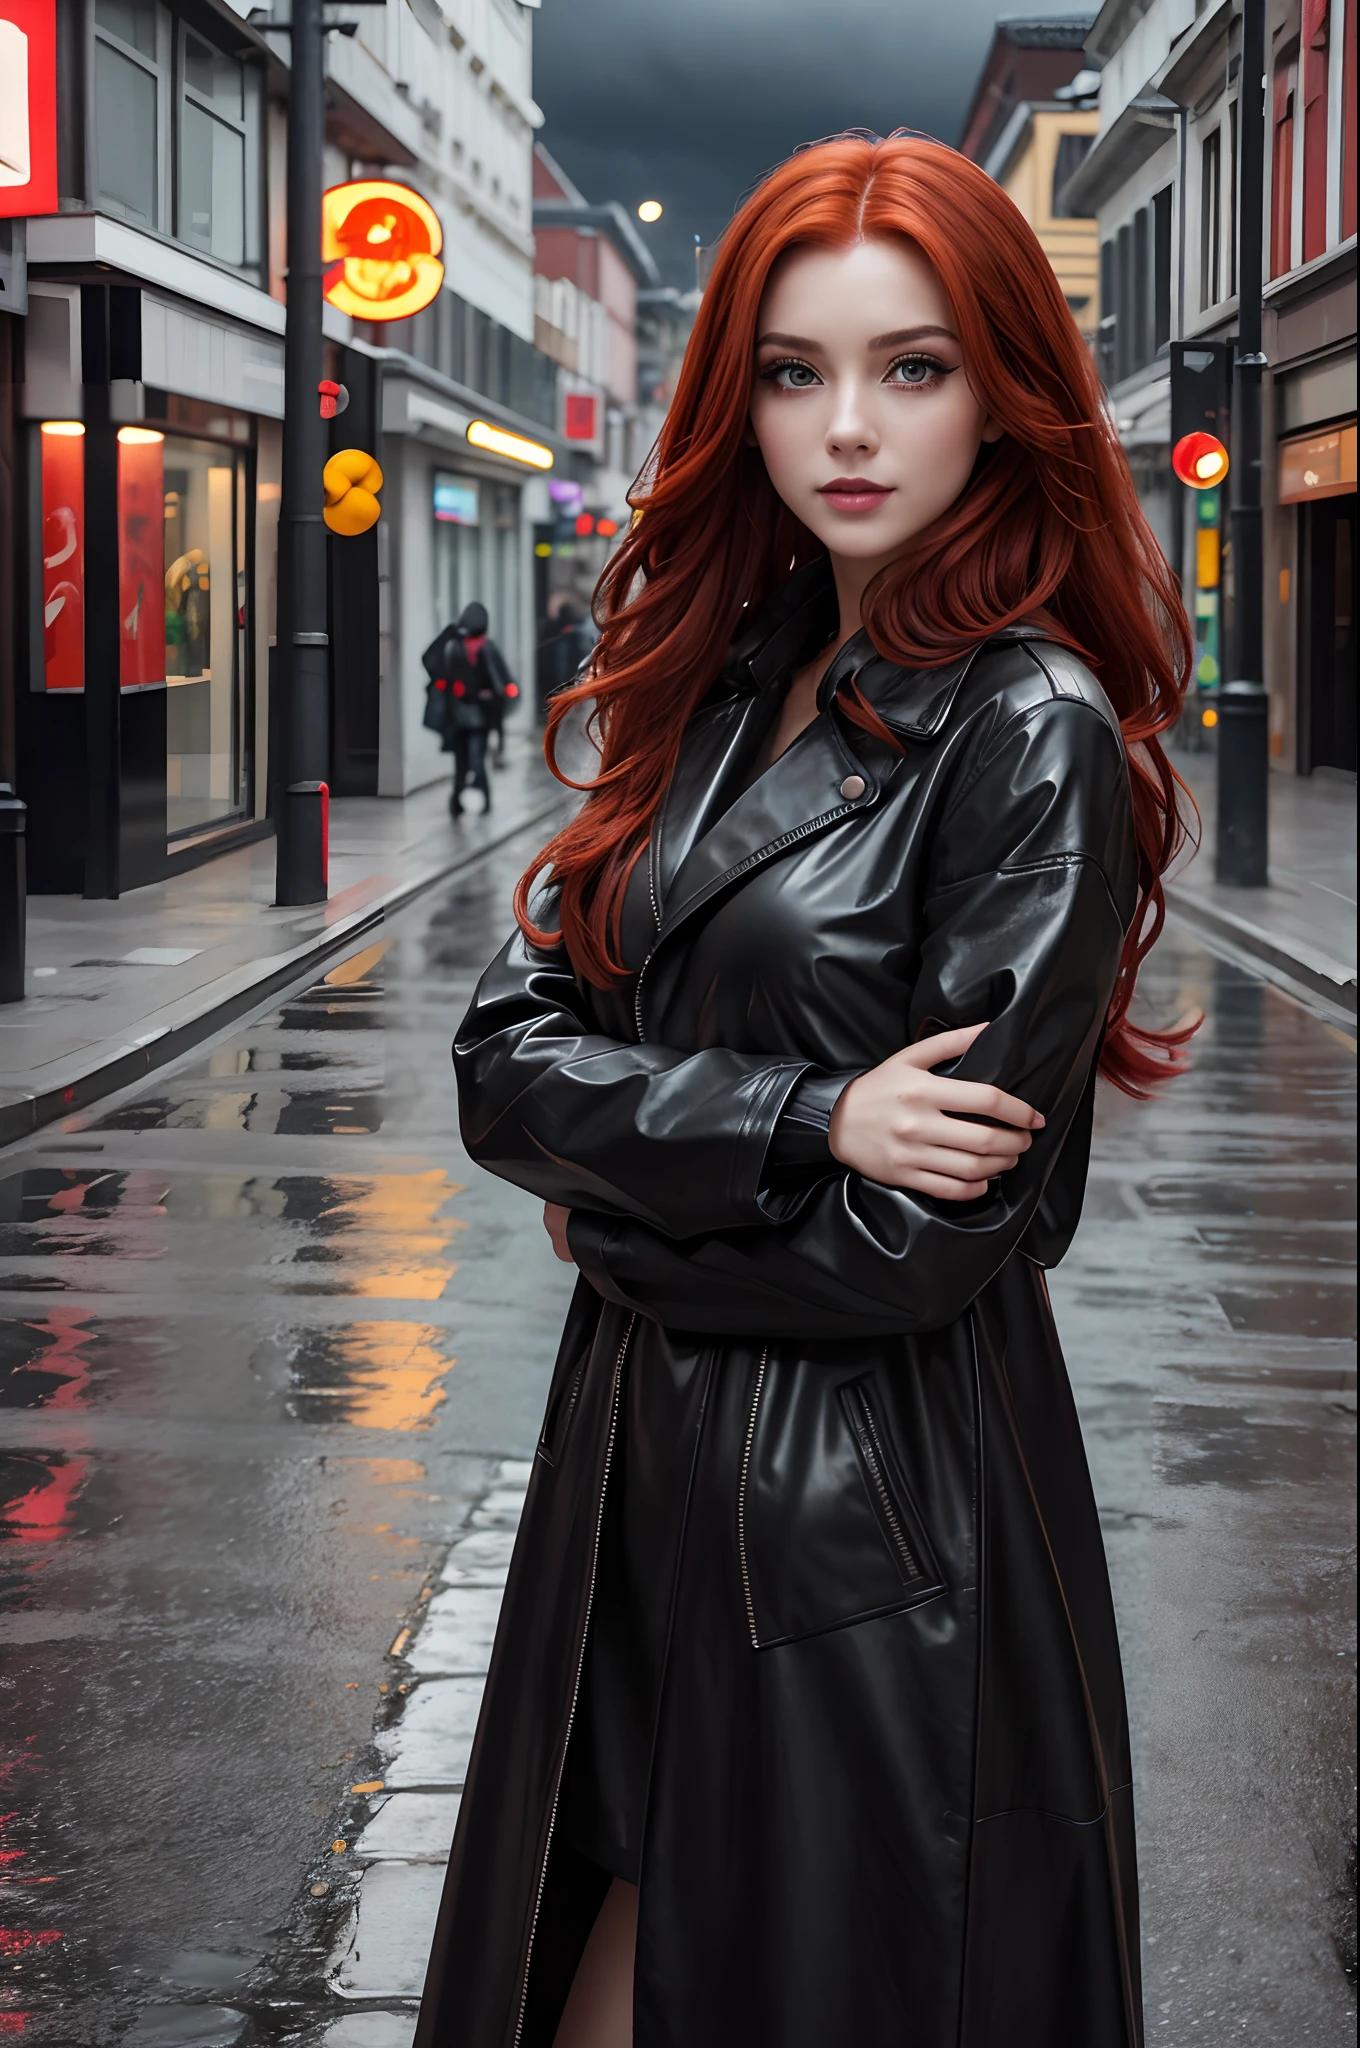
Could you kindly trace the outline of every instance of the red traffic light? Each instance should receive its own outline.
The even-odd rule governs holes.
[[[578,537],[587,537],[595,532],[595,521],[593,515],[582,511],[576,518],[574,524],[574,531]]]
[[[596,524],[596,531],[602,537],[611,538],[617,534],[619,530],[618,522],[608,517],[601,517]]]
[[[1172,468],[1178,479],[1191,488],[1202,490],[1212,488],[1222,481],[1229,469],[1229,456],[1226,446],[1212,434],[1198,430],[1187,435],[1177,442],[1172,452]]]

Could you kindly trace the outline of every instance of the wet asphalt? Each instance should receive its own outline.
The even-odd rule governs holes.
[[[476,976],[509,927],[509,888],[542,834],[528,833],[414,904],[324,978],[135,1089],[0,1156],[0,2035],[68,2048],[319,2042],[338,2011],[326,1964],[355,1879],[349,1849],[378,1760],[373,1731],[403,1710],[402,1632],[418,1618],[451,1534],[501,1458],[530,1456],[571,1276],[551,1258],[534,1203],[471,1168],[459,1146],[447,1044]],[[1198,1001],[1209,1011],[1190,1075],[1147,1108],[1103,1098],[1086,1221],[1052,1288],[1088,1438],[1125,1646],[1140,1798],[1148,2031],[1151,2042],[1335,2047],[1354,2038],[1354,1036],[1173,932],[1145,972],[1145,1007],[1166,1019]]]

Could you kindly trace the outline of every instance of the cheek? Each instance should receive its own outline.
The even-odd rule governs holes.
[[[812,481],[812,469],[822,446],[821,426],[811,405],[784,402],[762,390],[753,397],[750,416],[751,428],[771,479],[781,496]]]

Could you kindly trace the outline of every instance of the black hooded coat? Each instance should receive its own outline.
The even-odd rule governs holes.
[[[1142,2039],[1130,1764],[1121,1671],[1100,1528],[1044,1278],[1077,1226],[1088,1159],[1096,1062],[1136,884],[1127,764],[1117,720],[1096,682],[1072,655],[1017,628],[930,672],[893,667],[860,634],[831,663],[812,725],[760,773],[790,670],[824,644],[835,616],[823,573],[803,571],[745,633],[687,732],[667,802],[624,906],[629,984],[602,995],[516,934],[486,972],[455,1045],[465,1144],[482,1166],[573,1212],[568,1235],[580,1272],[552,1383],[474,1744],[416,2038],[417,2048],[547,2048],[606,1876],[573,1847],[565,1785],[611,1746],[591,1657],[597,1638],[653,1646],[641,1785],[635,2048],[1137,2048]],[[1048,1119],[1027,1155],[978,1202],[955,1205],[873,1184],[835,1164],[823,1132],[845,1082],[926,1033],[986,1018],[990,1025],[954,1070],[1025,1098]],[[904,747],[900,755],[845,722],[831,698],[847,671]],[[634,1628],[612,1611],[624,1584],[650,1589]]]

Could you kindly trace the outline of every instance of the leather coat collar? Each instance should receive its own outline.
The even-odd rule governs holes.
[[[845,675],[853,673],[862,696],[901,740],[920,744],[939,736],[970,667],[987,641],[940,668],[907,669],[878,654],[863,630],[839,648],[818,690],[819,714],[782,756],[742,789],[775,720],[789,670],[812,657],[835,629],[837,609],[828,560],[824,556],[797,571],[737,632],[717,683],[687,732],[670,790],[657,820],[647,860],[654,932],[652,952],[682,923],[722,890],[786,847],[854,812],[871,808],[881,793],[883,775],[892,768],[882,749],[836,714],[831,703]],[[1019,626],[994,636],[997,642],[1037,636]],[[842,785],[853,775],[865,785],[858,795],[845,795]]]

